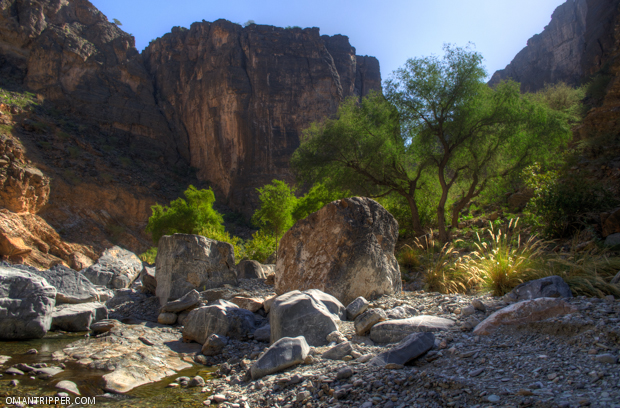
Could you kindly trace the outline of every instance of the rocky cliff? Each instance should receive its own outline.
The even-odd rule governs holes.
[[[150,212],[149,206],[156,202],[165,203],[179,196],[188,184],[200,182],[195,176],[214,187],[219,202],[228,202],[232,208],[250,214],[256,204],[256,189],[274,178],[291,179],[287,161],[299,143],[301,131],[314,121],[335,113],[339,102],[348,95],[363,95],[382,86],[377,59],[357,56],[346,36],[319,36],[319,29],[286,29],[254,25],[245,28],[223,20],[193,24],[190,30],[179,28],[152,43],[142,55],[134,48],[134,38],[113,24],[87,0],[0,0],[0,102],[6,102],[0,133],[24,148],[23,166],[8,167],[0,175],[0,205],[14,213],[38,214],[67,239],[92,245],[97,252],[116,242],[134,251],[143,251],[150,243],[143,230]]]
[[[614,23],[618,14],[619,0],[568,0],[554,11],[551,21],[542,32],[529,39],[526,47],[520,51],[506,68],[495,72],[488,84],[493,85],[505,79],[512,79],[521,83],[522,91],[534,92],[544,87],[545,83],[556,83],[561,81],[577,86],[588,76],[602,68],[606,60],[610,57],[614,43]]]
[[[175,135],[179,154],[197,170],[198,178],[209,182],[227,199],[232,207],[250,214],[257,204],[255,188],[271,182],[274,178],[290,180],[289,159],[299,144],[301,132],[311,123],[335,113],[340,101],[350,95],[364,95],[373,90],[380,91],[379,61],[372,57],[359,57],[345,36],[320,36],[318,28],[288,29],[253,24],[245,28],[222,19],[213,23],[201,22],[192,24],[189,30],[177,27],[163,37],[152,42],[143,54],[146,67],[153,77],[158,102]]]

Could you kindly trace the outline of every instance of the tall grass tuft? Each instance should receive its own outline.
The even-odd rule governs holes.
[[[470,275],[476,276],[482,289],[491,292],[495,296],[501,296],[509,292],[518,285],[533,278],[544,263],[543,258],[542,243],[534,236],[523,242],[517,228],[519,219],[511,220],[505,232],[500,229],[495,231],[492,224],[486,231],[491,239],[483,240],[477,232],[477,240],[474,244],[477,249],[471,253],[464,265]]]

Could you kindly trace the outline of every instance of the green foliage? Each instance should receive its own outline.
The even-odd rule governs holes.
[[[245,257],[251,260],[255,260],[261,263],[265,263],[270,255],[274,253],[276,249],[276,243],[271,235],[261,229],[252,235],[252,239],[245,243]]]
[[[531,222],[541,230],[545,236],[551,238],[564,237],[572,233],[580,227],[581,216],[585,213],[599,211],[611,208],[617,203],[611,192],[598,181],[585,179],[582,175],[557,171],[542,171],[540,164],[535,164],[525,169],[523,175],[526,185],[534,191],[534,195],[525,209],[533,215]]]
[[[216,231],[224,231],[222,215],[212,208],[215,201],[215,197],[211,188],[198,190],[191,184],[188,189],[184,193],[186,199],[180,198],[172,201],[169,207],[156,204],[151,207],[152,215],[149,219],[146,230],[152,233],[153,242],[157,243],[162,236],[176,233],[199,234],[206,228],[212,228]]]
[[[586,90],[584,87],[578,88],[574,88],[563,82],[552,85],[548,84],[541,90],[535,93],[526,95],[533,101],[544,104],[554,111],[562,113],[571,125],[573,125],[581,120],[584,114],[584,106],[581,101],[586,97]]]
[[[256,24],[255,21],[250,19],[251,20],[246,21],[243,25],[243,27],[248,27],[248,26]]]
[[[288,30],[295,29],[301,29],[301,27],[299,26],[287,26],[284,28]]]
[[[114,18],[113,18],[112,22],[116,25],[118,26],[122,26],[122,24],[118,19]]]
[[[562,89],[554,89],[537,97],[522,96],[516,82],[503,82],[493,89],[486,85],[481,55],[468,48],[446,46],[444,59],[433,57],[411,59],[386,82],[385,90],[386,98],[378,94],[371,94],[361,100],[350,98],[341,104],[336,118],[314,124],[304,132],[301,145],[293,155],[291,163],[300,180],[311,183],[321,182],[329,178],[340,188],[371,197],[398,195],[402,198],[393,209],[400,210],[407,206],[411,220],[407,225],[418,235],[423,235],[425,223],[431,220],[425,210],[433,207],[441,241],[447,241],[446,208],[451,208],[451,223],[456,227],[459,212],[490,185],[518,174],[526,166],[536,161],[544,163],[552,159],[553,153],[570,139],[571,104],[561,104]],[[549,106],[551,102],[559,104],[557,110]]]
[[[273,235],[276,242],[275,246],[277,251],[277,242],[281,237],[294,223],[292,212],[297,202],[297,199],[294,194],[294,189],[290,188],[287,183],[274,179],[271,184],[266,185],[261,188],[257,188],[261,205],[259,209],[255,212],[252,218],[253,223]]]
[[[143,261],[151,265],[155,264],[156,260],[157,252],[158,248],[156,247],[150,247],[148,250],[137,256]]]
[[[339,199],[346,197],[350,195],[348,192],[342,192],[337,190],[329,189],[324,183],[318,183],[313,186],[307,194],[297,200],[292,211],[292,218],[297,221],[306,217],[310,214],[319,210],[326,204]]]

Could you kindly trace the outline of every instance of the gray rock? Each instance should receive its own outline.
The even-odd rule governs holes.
[[[594,360],[600,363],[609,364],[615,364],[618,362],[618,358],[615,355],[607,353],[605,354],[601,354],[594,356]]]
[[[88,302],[90,303],[71,304],[59,305],[53,313],[52,329],[73,332],[87,331],[90,330],[91,324],[108,318],[108,310],[103,304],[96,302]]]
[[[403,319],[417,315],[418,311],[414,308],[409,306],[401,306],[391,309],[386,312],[388,319]]]
[[[339,331],[334,331],[327,336],[326,339],[329,343],[335,342],[335,343],[339,344],[346,341],[346,337]]]
[[[42,277],[51,285],[56,288],[56,304],[70,303],[71,304],[99,301],[99,292],[95,287],[84,275],[79,272],[61,265],[56,265],[48,270],[42,271],[36,270],[35,274]]]
[[[472,306],[477,310],[482,312],[486,312],[486,307],[483,302],[478,299],[473,299],[471,303]]]
[[[470,316],[474,314],[476,310],[474,306],[473,305],[469,305],[467,306],[462,308],[461,311],[461,316],[465,317]]]
[[[90,280],[92,284],[107,286],[108,288],[117,289],[128,288],[138,276],[143,268],[141,260],[133,253],[117,246],[115,246],[106,250],[96,263],[85,269],[80,272]]]
[[[94,334],[98,334],[107,332],[111,330],[113,328],[121,325],[121,322],[117,320],[113,319],[103,319],[103,320],[93,323],[91,323],[90,327]]]
[[[351,377],[354,373],[351,367],[344,367],[338,371],[336,375],[336,379],[341,380],[346,379]]]
[[[302,363],[308,355],[310,348],[308,344],[303,336],[299,336],[294,338],[287,337],[281,338],[268,348],[266,352],[251,366],[250,371],[252,379],[255,380],[267,375],[284,370],[289,367]]]
[[[205,386],[205,380],[200,376],[193,376],[188,383],[188,387],[201,387]]]
[[[304,336],[307,343],[313,346],[321,346],[327,344],[326,337],[332,332],[338,330],[338,326],[339,318],[330,312],[324,303],[316,300],[314,296],[297,291],[292,291],[285,294],[278,296],[271,307],[270,312],[271,340],[275,341],[285,337],[289,337]]]
[[[42,338],[50,328],[52,321],[52,315],[55,303],[56,289],[41,277],[31,273],[7,267],[0,266],[0,340],[17,340]]]
[[[610,282],[612,284],[620,284],[620,271],[618,271],[618,272]]]
[[[370,332],[370,337],[374,342],[383,344],[399,342],[410,334],[416,332],[435,332],[449,329],[456,323],[449,319],[434,316],[422,315],[406,319],[385,321],[377,324],[373,326]]]
[[[179,299],[169,302],[162,307],[161,312],[174,313],[178,313],[185,310],[189,309],[199,304],[201,300],[201,297],[198,291],[192,290],[183,296]]]
[[[354,324],[355,330],[357,335],[362,336],[369,332],[374,325],[382,321],[387,320],[387,316],[384,310],[376,308],[374,309],[370,309],[366,311],[360,315],[355,319]]]
[[[194,289],[203,291],[228,284],[237,285],[237,279],[234,258],[234,251],[231,244],[210,239],[202,236],[186,234],[175,234],[170,236],[165,236],[160,239],[158,249],[158,254],[156,262],[157,296],[160,300],[160,304],[164,305],[170,300],[177,299]]]
[[[616,233],[607,236],[604,242],[604,245],[608,247],[620,246],[620,233]]]
[[[254,337],[254,340],[269,343],[271,338],[271,326],[267,324],[255,330],[253,337]]]
[[[325,359],[338,360],[342,360],[345,356],[350,355],[353,350],[352,345],[349,341],[345,341],[329,349],[320,356]]]
[[[148,293],[155,295],[157,286],[156,273],[156,267],[151,267],[144,265],[144,266],[140,274],[140,278],[142,283],[142,288],[143,292]]]
[[[399,266],[393,253],[398,236],[398,223],[392,215],[376,201],[365,197],[351,197],[329,203],[320,210],[299,221],[283,235],[279,245],[275,278],[275,292],[281,294],[294,290],[304,290],[315,288],[332,295],[344,304],[348,304],[360,296],[370,299],[386,294],[396,294],[403,290]]]
[[[265,279],[266,277],[265,273],[263,269],[263,265],[257,261],[253,260],[243,260],[236,266],[237,274],[238,279]]]
[[[358,316],[362,313],[368,309],[369,303],[364,297],[360,296],[354,300],[346,307],[347,315],[348,320],[352,321]]]
[[[346,309],[342,303],[337,299],[333,296],[316,289],[309,289],[309,290],[302,292],[312,297],[317,301],[323,303],[331,313],[338,317],[341,320],[346,320]]]
[[[185,321],[191,310],[185,310],[177,315],[177,324],[180,325],[184,325],[185,323]]]
[[[63,371],[64,370],[58,367],[43,367],[45,368],[39,368],[35,369],[32,373],[41,379],[49,379],[58,374],[62,373]]]
[[[534,299],[543,297],[562,298],[570,298],[572,295],[570,288],[560,276],[555,275],[522,283],[513,289],[507,296],[510,299],[514,301],[518,301]]]
[[[55,385],[55,388],[66,391],[70,392],[76,395],[81,395],[77,386],[74,382],[66,380],[62,380]]]
[[[172,325],[176,322],[178,317],[177,314],[173,313],[169,313],[163,312],[158,315],[157,322],[161,324],[168,325]]]
[[[413,333],[404,338],[400,343],[393,348],[380,354],[373,358],[368,363],[369,365],[380,366],[384,366],[388,364],[396,364],[405,365],[410,361],[422,355],[428,351],[433,347],[435,340],[433,333],[427,332],[423,332],[421,333]]]
[[[10,368],[5,371],[6,376],[7,375],[24,375],[25,373],[17,368],[13,367]]]
[[[204,344],[201,353],[207,356],[212,356],[220,354],[223,349],[228,343],[228,339],[224,336],[216,334],[211,334],[208,338]]]
[[[183,339],[186,341],[195,341],[203,345],[212,334],[217,334],[241,340],[246,338],[255,331],[255,320],[254,316],[250,311],[243,309],[232,303],[224,300],[217,300],[211,305],[193,309],[185,319],[183,331]]]

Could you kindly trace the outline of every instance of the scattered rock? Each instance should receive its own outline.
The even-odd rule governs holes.
[[[52,315],[55,303],[56,289],[39,276],[12,268],[0,266],[0,339],[7,340],[18,340],[42,338],[50,328],[52,321]]]
[[[483,302],[478,299],[474,299],[471,301],[471,305],[477,310],[482,312],[486,312],[487,309]]]
[[[342,360],[345,356],[350,355],[353,350],[351,343],[349,341],[345,341],[329,349],[320,356],[325,359],[336,360]]]
[[[235,304],[241,308],[248,310],[253,313],[257,312],[263,305],[263,300],[258,298],[236,296],[229,301]]]
[[[371,328],[370,333],[370,338],[376,343],[392,343],[399,342],[413,332],[435,332],[449,329],[456,323],[449,319],[433,316],[422,315],[406,319],[398,320],[391,320],[378,323]]]
[[[167,303],[162,307],[161,312],[164,313],[178,313],[194,307],[198,305],[201,301],[201,297],[197,290],[191,290],[180,298],[176,300]]]
[[[543,278],[522,283],[513,289],[507,296],[510,299],[514,301],[518,301],[534,299],[543,297],[562,298],[570,298],[572,295],[570,288],[560,276],[554,276],[556,275]]]
[[[414,308],[407,306],[401,306],[391,309],[386,312],[388,318],[397,320],[404,319],[417,315],[418,311]]]
[[[378,355],[370,360],[368,364],[378,366],[384,366],[388,364],[396,364],[405,365],[410,361],[417,358],[427,352],[433,347],[435,340],[433,333],[427,332],[421,333],[413,333],[404,338],[398,345],[391,349]]]
[[[168,313],[164,312],[159,314],[157,319],[158,323],[168,325],[173,325],[177,320],[177,314],[173,313]]]
[[[108,310],[103,304],[96,302],[89,302],[91,303],[67,304],[57,306],[53,314],[52,325],[52,329],[74,332],[86,331],[90,330],[91,324],[108,318]]]
[[[338,344],[339,344],[346,341],[346,337],[339,331],[335,331],[327,335],[326,340],[330,343],[334,342]]]
[[[257,261],[253,260],[242,260],[236,267],[238,279],[265,279],[266,275],[263,269],[263,265]]]
[[[601,354],[594,356],[594,360],[600,363],[609,364],[615,364],[618,362],[618,358],[612,354],[607,353],[605,354]]]
[[[402,289],[402,284],[399,266],[394,256],[394,249],[398,234],[398,224],[392,215],[373,199],[362,197],[353,197],[335,201],[326,205],[320,210],[299,221],[285,233],[280,242],[276,267],[275,287],[276,293],[281,294],[294,290],[317,289],[335,296],[341,303],[348,304],[358,297],[372,298],[385,294],[399,293]]]
[[[144,266],[140,274],[140,278],[142,283],[142,291],[149,294],[156,295],[157,282],[156,277],[156,267],[151,267],[144,265]]]
[[[157,294],[161,304],[165,304],[170,300],[177,299],[194,289],[205,290],[222,286],[226,284],[237,285],[234,257],[234,252],[231,244],[210,239],[202,236],[186,234],[175,234],[162,237],[159,242],[156,264]]]
[[[604,245],[608,247],[612,247],[619,246],[620,244],[620,233],[617,233],[609,235],[605,238]]]
[[[224,300],[217,300],[214,304],[193,309],[185,319],[183,331],[183,339],[186,341],[195,341],[203,345],[212,334],[217,334],[231,338],[242,339],[246,338],[255,331],[255,320],[254,316],[250,311],[243,309],[232,303]]]
[[[303,336],[299,336],[294,338],[287,337],[281,338],[268,348],[266,352],[252,365],[250,370],[252,379],[256,380],[267,375],[283,370],[294,365],[302,363],[310,351],[310,347]]]
[[[366,335],[371,329],[374,325],[382,321],[387,320],[387,315],[383,309],[374,308],[367,310],[361,314],[355,319],[354,323],[356,334],[360,336]]]
[[[316,300],[315,296],[304,292],[292,291],[285,294],[278,296],[272,305],[270,313],[271,340],[274,341],[284,337],[303,336],[309,345],[316,346],[321,346],[327,344],[326,336],[334,331],[338,331],[338,326],[339,318],[330,312],[324,303]]]
[[[544,297],[516,303],[499,310],[480,323],[472,332],[477,335],[486,335],[491,334],[499,325],[512,325],[523,324],[543,320],[551,317],[564,315],[577,312],[576,308],[561,299]]]
[[[67,380],[62,380],[55,385],[55,388],[66,391],[70,392],[76,395],[81,395],[79,390],[77,386],[74,382]]]
[[[207,356],[213,356],[221,353],[223,349],[228,343],[228,339],[224,336],[216,334],[211,334],[203,345],[201,353]]]
[[[347,366],[339,370],[336,375],[336,379],[341,380],[347,379],[353,376],[354,372],[353,372],[352,368]]]
[[[346,307],[347,317],[348,320],[352,321],[369,307],[369,303],[364,297],[360,296],[354,300]]]
[[[93,332],[94,334],[98,334],[107,332],[111,330],[113,328],[122,324],[120,321],[112,319],[104,319],[97,322],[91,323],[90,328]]]
[[[270,342],[271,334],[271,325],[267,324],[255,330],[253,337],[257,341],[269,343]]]
[[[204,387],[205,385],[205,380],[200,376],[193,376],[195,377],[191,378],[188,384],[188,387]]]
[[[106,286],[112,289],[117,289],[128,288],[138,276],[143,268],[141,260],[133,253],[117,246],[107,249],[97,261],[96,263],[85,269],[80,272],[90,280],[93,284]]]

